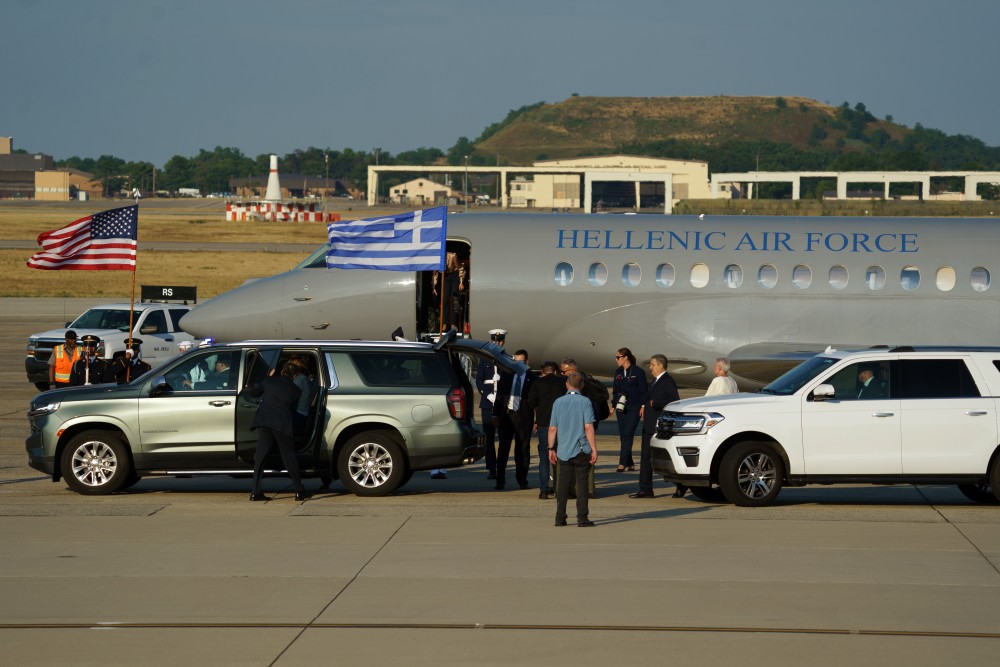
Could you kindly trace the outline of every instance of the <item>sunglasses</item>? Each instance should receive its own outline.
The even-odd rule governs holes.
[[[625,358],[625,356],[623,355],[615,355],[615,358],[618,359]]]

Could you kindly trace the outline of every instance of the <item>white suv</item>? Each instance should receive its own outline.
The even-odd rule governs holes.
[[[708,500],[726,499],[742,507],[772,504],[783,486],[844,483],[957,484],[966,497],[979,502],[997,502],[1000,497],[1000,472],[997,400],[1000,395],[1000,348],[942,348],[882,347],[859,351],[828,350],[794,368],[756,393],[684,400],[672,403],[658,422],[652,445],[653,468],[668,481],[689,485],[696,496]]]

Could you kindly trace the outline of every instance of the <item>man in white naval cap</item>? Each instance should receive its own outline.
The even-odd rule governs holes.
[[[499,370],[495,364],[483,360],[477,365],[476,380],[477,388],[481,394],[480,405],[486,447],[485,456],[488,478],[492,480],[496,479],[496,445],[495,441],[496,433],[494,415],[494,403],[496,399],[499,380]],[[489,331],[490,341],[503,348],[508,330],[497,328]]]

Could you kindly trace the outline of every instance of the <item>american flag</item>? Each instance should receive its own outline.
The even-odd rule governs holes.
[[[134,205],[100,212],[80,219],[61,229],[43,233],[36,240],[43,250],[33,255],[26,263],[29,268],[48,270],[135,270],[138,206]]]
[[[327,268],[392,270],[399,271],[431,271],[444,269],[447,214],[447,207],[438,207],[390,217],[366,219],[328,225],[329,248],[326,258]]]

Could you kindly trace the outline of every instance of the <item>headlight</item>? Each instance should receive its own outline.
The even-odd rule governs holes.
[[[657,435],[668,439],[675,435],[703,434],[725,419],[720,413],[690,413],[666,412],[657,419]]]
[[[60,402],[46,403],[48,404],[32,405],[28,414],[29,417],[35,417],[53,413],[58,410],[61,404]]]

